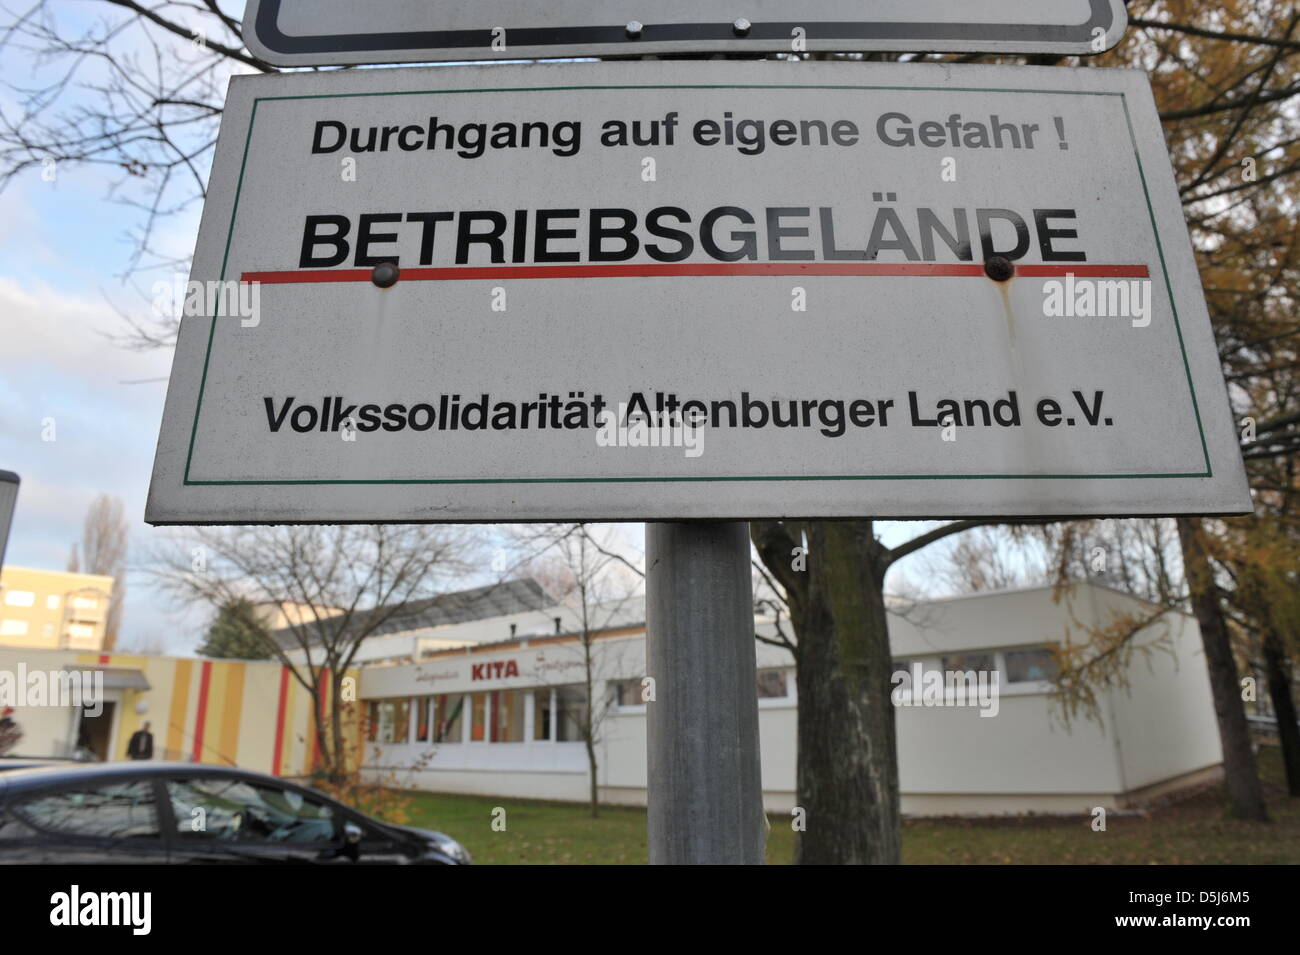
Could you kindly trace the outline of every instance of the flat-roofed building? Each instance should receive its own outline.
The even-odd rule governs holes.
[[[0,646],[47,649],[98,650],[104,647],[105,631],[114,580],[111,576],[88,574],[5,565],[0,572]]]
[[[1050,812],[1083,813],[1097,806],[1120,809],[1220,775],[1221,751],[1203,651],[1195,618],[1171,611],[1150,624],[1135,639],[1153,652],[1137,654],[1128,671],[1128,686],[1099,688],[1094,719],[1077,712],[1069,721],[1054,696],[1055,644],[1085,639],[1087,628],[1104,628],[1120,614],[1151,614],[1151,606],[1106,586],[1079,583],[1059,603],[1048,586],[920,602],[890,617],[902,809],[913,814]],[[535,610],[540,618],[560,616],[560,633],[523,634],[507,615],[437,625],[443,639],[474,638],[470,646],[427,651],[410,663],[363,667],[360,682],[367,765],[377,778],[436,791],[581,801],[588,794],[588,762],[582,731],[589,705],[595,711],[598,796],[607,803],[644,804],[647,795],[646,714],[648,703],[643,602],[627,601],[614,614],[598,613],[601,629],[593,636],[593,700],[588,698],[583,648],[571,610]],[[798,681],[794,656],[782,646],[757,644],[758,709],[764,801],[770,811],[788,811],[795,805]],[[756,618],[756,632],[772,636],[772,621]],[[419,647],[419,630],[408,634],[410,648]]]

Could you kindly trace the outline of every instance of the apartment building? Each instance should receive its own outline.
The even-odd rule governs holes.
[[[67,650],[104,650],[105,631],[114,580],[111,576],[88,574],[5,565],[0,572],[0,646],[21,648]]]

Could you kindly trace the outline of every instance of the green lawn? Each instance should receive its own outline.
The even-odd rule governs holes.
[[[1090,817],[1014,817],[1003,819],[914,819],[904,823],[903,854],[906,864],[953,863],[972,864],[1029,863],[1227,864],[1300,863],[1300,800],[1286,797],[1279,755],[1275,747],[1262,748],[1260,763],[1273,822],[1269,824],[1232,822],[1223,818],[1221,786],[1214,786],[1144,815],[1108,815],[1106,832],[1093,832]],[[601,807],[599,819],[592,819],[584,806],[494,797],[410,793],[407,824],[444,831],[463,842],[478,864],[640,864],[646,861],[645,812],[641,809]],[[793,860],[794,840],[788,817],[774,816],[766,852],[770,863],[785,864]],[[492,830],[494,808],[505,809],[505,831]]]

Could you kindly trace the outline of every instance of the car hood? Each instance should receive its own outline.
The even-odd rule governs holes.
[[[405,835],[417,837],[424,841],[437,843],[451,839],[455,841],[452,837],[437,831],[390,823],[383,824],[390,829],[395,830]]]

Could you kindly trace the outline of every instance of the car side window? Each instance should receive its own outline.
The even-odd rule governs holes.
[[[127,839],[161,837],[152,782],[147,779],[106,785],[77,787],[38,795],[22,801],[15,807],[18,814],[37,828],[64,834],[94,838]]]
[[[308,798],[295,791],[255,784],[245,780],[219,777],[168,779],[166,785],[178,836],[222,842],[312,843],[331,842],[335,837],[335,817],[331,807]]]

